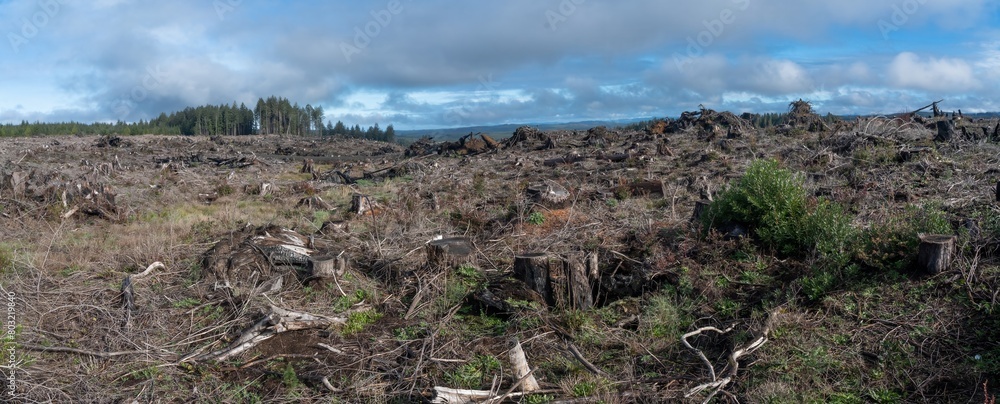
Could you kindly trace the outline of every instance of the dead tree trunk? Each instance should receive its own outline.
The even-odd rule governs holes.
[[[530,253],[515,257],[514,268],[515,276],[529,285],[530,288],[542,295],[550,306],[566,309],[571,308],[585,310],[593,307],[593,291],[591,281],[598,277],[597,260],[597,255],[592,253],[582,256],[575,254],[567,257],[563,257],[542,253]]]
[[[463,265],[471,265],[475,266],[475,256],[473,247],[471,242],[468,238],[462,237],[453,237],[434,240],[429,242],[426,247],[428,264],[433,268],[445,270],[456,268]]]
[[[951,257],[955,247],[955,236],[951,235],[931,234],[919,234],[920,242],[918,252],[918,263],[919,267],[932,274],[940,273],[947,270],[950,265]]]
[[[937,129],[937,134],[934,140],[940,142],[948,142],[954,137],[955,133],[955,128],[953,123],[949,120],[941,120],[936,123]]]

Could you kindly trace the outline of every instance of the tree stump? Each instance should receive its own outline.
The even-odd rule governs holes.
[[[651,196],[658,195],[661,197],[667,196],[666,186],[662,180],[654,180],[650,181],[641,181],[616,187],[614,191],[616,195],[622,195],[627,194],[637,196],[641,196],[646,195]]]
[[[534,202],[542,205],[550,209],[561,209],[566,207],[570,201],[570,193],[566,188],[559,184],[552,182],[544,184],[540,184],[529,186],[526,191],[528,195]]]
[[[514,257],[514,273],[517,278],[525,283],[533,290],[539,293],[546,301],[550,305],[554,304],[551,299],[552,295],[549,283],[549,278],[551,270],[557,266],[561,265],[561,261],[555,256],[544,253],[529,253]]]
[[[344,254],[333,256],[327,256],[315,257],[311,259],[310,264],[311,276],[316,278],[325,279],[335,279],[341,277],[348,268],[348,260]]]
[[[468,238],[462,237],[451,237],[430,241],[426,246],[428,264],[433,268],[442,269],[452,269],[464,265],[471,265],[475,266],[475,256],[473,247],[471,242]]]
[[[695,204],[691,219],[691,222],[696,224],[701,223],[703,217],[707,211],[712,202],[707,200],[700,200],[695,202]]]
[[[1000,202],[1000,181],[998,181],[996,185],[996,201],[999,202]]]
[[[934,140],[940,142],[948,142],[954,137],[955,133],[955,129],[954,125],[951,121],[947,120],[943,120],[936,123],[937,130],[937,134]]]
[[[314,163],[313,159],[305,159],[303,163],[303,165],[300,171],[302,173],[310,173],[310,174],[314,173]]]
[[[585,310],[593,307],[593,290],[590,282],[598,277],[597,255],[592,253],[584,255],[574,254],[564,257],[543,253],[530,253],[515,256],[514,267],[515,276],[545,298],[547,304],[554,307],[565,309],[571,308]]]
[[[358,215],[363,215],[367,213],[371,212],[375,209],[377,205],[373,198],[369,195],[359,194],[356,193],[352,195],[351,211]]]
[[[932,234],[919,234],[920,242],[918,250],[918,266],[931,274],[935,274],[949,269],[952,253],[954,252],[956,236],[952,235]]]

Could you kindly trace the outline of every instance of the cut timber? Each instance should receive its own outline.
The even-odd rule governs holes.
[[[955,241],[956,237],[952,235],[932,234],[919,234],[920,242],[918,252],[918,263],[919,267],[932,274],[940,273],[947,270],[950,265],[951,257],[955,247]]]
[[[514,265],[515,276],[544,297],[548,304],[557,308],[586,310],[593,306],[593,290],[591,284],[591,279],[596,279],[598,275],[597,254],[574,254],[564,257],[543,253],[530,253],[515,256]]]
[[[535,202],[550,209],[561,209],[566,207],[570,201],[570,192],[563,186],[557,183],[551,182],[543,184],[530,185],[526,190],[527,195]]]
[[[351,212],[352,212],[358,215],[362,215],[374,211],[378,204],[368,195],[360,194],[352,194]]]
[[[434,240],[427,243],[427,261],[430,266],[440,269],[451,269],[456,268],[462,265],[470,265],[475,266],[475,256],[473,247],[471,242],[468,238],[462,237],[453,237]]]

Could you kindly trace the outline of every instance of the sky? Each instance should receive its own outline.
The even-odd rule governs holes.
[[[351,125],[392,124],[400,130],[516,123],[545,123],[675,116],[700,106],[736,112],[782,112],[796,99],[809,100],[817,112],[839,114],[889,114],[912,110],[943,98],[942,109],[969,112],[1000,111],[1000,2],[983,0],[841,0],[837,1],[745,0],[680,1],[676,0],[529,0],[473,1],[412,0],[336,1],[177,0],[160,2],[129,0],[0,0],[0,122],[134,122],[196,105],[244,103],[252,109],[258,98],[274,95],[324,108],[326,119]]]

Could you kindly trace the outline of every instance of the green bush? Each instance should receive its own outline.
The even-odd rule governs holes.
[[[887,214],[880,220],[873,223],[863,232],[861,246],[857,252],[857,260],[869,268],[881,271],[901,271],[911,266],[916,261],[919,243],[918,233],[952,234],[952,229],[947,217],[941,210],[927,205],[921,206],[909,205],[901,214]]]
[[[710,206],[705,217],[706,227],[728,223],[739,223],[747,226],[755,237],[764,245],[774,249],[785,255],[804,255],[817,253],[824,264],[835,267],[845,266],[850,257],[850,245],[855,231],[850,224],[851,219],[840,206],[823,199],[817,200],[810,198],[804,187],[802,178],[781,167],[775,159],[753,161],[746,173],[734,184],[724,190]]]

